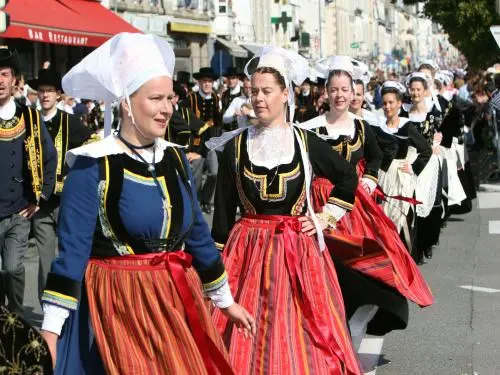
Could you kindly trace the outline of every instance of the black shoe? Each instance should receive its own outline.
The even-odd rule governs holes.
[[[424,263],[424,259],[423,252],[417,249],[413,255],[414,260],[417,265],[423,265]]]
[[[432,258],[433,254],[433,249],[434,248],[430,247],[424,250],[424,254],[425,258],[430,259]]]
[[[211,204],[204,203],[203,205],[202,203],[202,209],[203,213],[210,215],[212,212]]]

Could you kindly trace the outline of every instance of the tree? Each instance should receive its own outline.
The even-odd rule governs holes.
[[[467,59],[470,67],[475,68],[484,68],[500,61],[500,50],[490,32],[490,26],[500,24],[500,16],[496,13],[495,4],[495,0],[427,0],[423,1],[413,0],[404,0],[405,5],[411,5],[423,2],[424,6],[423,14],[435,23],[440,24],[443,28],[444,32],[448,34],[450,42],[462,52]]]

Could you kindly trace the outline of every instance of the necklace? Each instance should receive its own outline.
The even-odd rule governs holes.
[[[162,198],[163,207],[166,211],[173,206],[169,205],[164,192],[159,182],[156,174],[155,161],[155,154],[156,148],[154,142],[150,144],[143,146],[139,146],[133,145],[124,139],[120,133],[117,133],[117,137],[129,148],[132,153],[138,157],[141,161],[147,165],[147,168],[151,175],[155,183],[157,189]],[[145,149],[153,147],[153,157],[151,163],[147,162],[144,158],[137,150]]]

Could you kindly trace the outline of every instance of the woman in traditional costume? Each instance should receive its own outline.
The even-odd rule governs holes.
[[[396,138],[398,149],[396,155],[387,172],[379,175],[379,185],[387,196],[398,197],[398,199],[387,199],[383,204],[384,211],[396,226],[398,232],[411,253],[413,249],[413,223],[416,213],[416,202],[411,201],[414,196],[417,182],[417,178],[427,165],[432,155],[432,150],[425,139],[417,129],[418,123],[414,123],[407,119],[399,116],[402,104],[402,97],[406,89],[401,83],[388,81],[383,84],[382,89],[383,108],[385,117],[379,123],[380,129]]]
[[[56,374],[68,374],[233,374],[223,343],[213,324],[202,294],[202,289],[217,307],[240,327],[253,333],[253,320],[247,312],[232,300],[223,263],[200,211],[188,162],[179,148],[163,139],[172,111],[172,77],[175,59],[172,48],[162,39],[152,35],[121,33],[111,39],[86,57],[63,78],[64,91],[78,97],[120,101],[120,128],[118,132],[90,145],[71,150],[66,159],[71,169],[65,183],[61,206],[59,232],[59,256],[53,263],[43,296],[44,318],[41,331],[57,361]],[[108,116],[106,133],[110,131]]]
[[[433,298],[429,288],[401,240],[395,227],[371,195],[375,192],[383,156],[371,127],[363,120],[349,112],[349,104],[355,94],[353,83],[354,70],[350,58],[343,56],[336,56],[332,61],[326,87],[331,105],[328,113],[307,122],[301,125],[314,131],[329,143],[331,147],[349,162],[357,168],[360,181],[356,194],[356,202],[352,211],[348,213],[335,225],[331,225],[325,232],[325,240],[336,265],[340,284],[353,336],[362,337],[368,323],[368,333],[383,335],[394,329],[403,329],[407,326],[408,314],[407,298],[423,307],[432,304]],[[331,182],[323,178],[316,178],[313,183],[313,203],[317,211],[323,211],[319,216],[324,215],[329,193],[332,188]],[[386,172],[389,165],[384,165],[382,169]]]
[[[335,186],[330,195],[328,205],[335,214],[330,216],[330,220],[339,220],[343,213],[352,208],[357,181],[354,168],[314,134],[290,125],[287,120],[288,113],[287,104],[293,108],[293,96],[292,81],[298,85],[306,78],[309,70],[306,60],[294,53],[275,47],[265,47],[259,59],[256,69],[252,76],[252,104],[259,121],[258,125],[214,141],[211,148],[226,142],[219,171],[212,235],[223,251],[223,258],[230,274],[229,283],[237,302],[246,308],[256,319],[257,334],[252,339],[245,339],[236,334],[235,325],[217,311],[213,317],[228,346],[231,362],[240,374],[362,374],[347,328],[342,298],[334,266],[328,252],[323,252],[322,228],[313,212],[310,197],[311,174],[327,177]],[[240,205],[243,217],[235,223],[236,207]]]
[[[431,89],[428,82],[428,75],[421,72],[414,72],[407,77],[406,82],[411,98],[411,103],[402,106],[400,117],[407,118],[416,125],[417,129],[433,150],[433,154],[422,173],[418,175],[415,191],[415,198],[421,203],[416,207],[415,236],[415,242],[413,248],[413,255],[417,264],[424,264],[423,258],[432,258],[432,248],[438,243],[444,216],[443,189],[443,182],[447,177],[443,178],[443,158],[440,151],[440,144],[443,136],[440,130],[442,119],[442,114],[438,100],[428,94]]]

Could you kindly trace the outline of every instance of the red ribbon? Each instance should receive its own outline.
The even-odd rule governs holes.
[[[423,203],[413,198],[401,196],[402,195],[391,196],[387,195],[380,187],[381,186],[377,186],[376,191],[375,189],[374,196],[375,198],[379,198],[384,201],[387,201],[387,198],[390,198],[406,202],[412,205],[418,205]]]
[[[301,231],[302,225],[297,216],[261,215],[246,215],[245,217],[250,219],[265,220],[272,221],[276,232],[283,233],[286,266],[289,273],[292,285],[292,289],[299,303],[307,323],[307,329],[315,343],[325,354],[325,358],[334,373],[340,373],[335,356],[345,363],[344,354],[336,342],[335,337],[330,326],[324,323],[320,317],[316,316],[312,304],[304,292],[304,282],[300,268],[299,260],[296,256],[295,249],[297,242],[297,234]]]
[[[186,276],[186,269],[190,268],[192,263],[192,256],[183,251],[177,251],[175,252],[164,252],[155,256],[152,260],[151,265],[156,266],[163,263],[171,275],[174,280],[175,286],[186,310],[186,314],[189,326],[206,367],[209,374],[235,375],[223,354],[204,330],[203,330],[193,296],[188,284]]]

